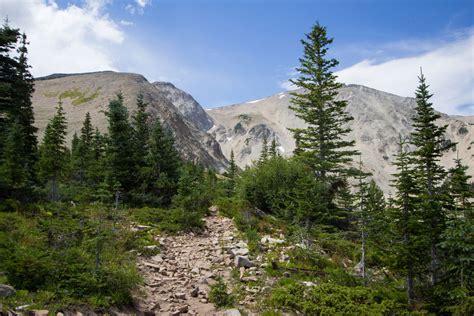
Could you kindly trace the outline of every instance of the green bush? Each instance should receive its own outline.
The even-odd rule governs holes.
[[[183,208],[161,209],[157,208],[149,208],[145,207],[140,209],[132,209],[130,213],[132,217],[141,224],[147,225],[151,225],[158,228],[161,231],[174,234],[183,231],[194,231],[196,232],[202,230],[204,226],[204,222],[202,219],[204,215],[202,212],[194,210],[186,210]]]
[[[232,295],[228,293],[228,289],[226,284],[222,277],[218,277],[216,283],[212,285],[211,284],[211,289],[209,295],[209,300],[217,307],[229,307],[233,305],[234,299]]]
[[[290,281],[276,288],[272,293],[270,299],[270,304],[277,308],[281,308],[309,315],[381,315],[396,314],[400,310],[400,306],[392,300],[386,299],[378,295],[378,293],[368,288],[360,287],[348,287],[331,284],[323,284],[316,286],[309,287],[296,281]]]

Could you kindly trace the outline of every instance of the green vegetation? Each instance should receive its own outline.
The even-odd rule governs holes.
[[[226,284],[222,277],[218,277],[216,283],[212,285],[211,284],[211,289],[209,295],[209,300],[213,303],[218,307],[227,307],[232,306],[234,300],[231,294],[228,293],[228,289]]]
[[[43,95],[50,98],[58,96],[59,100],[65,99],[68,98],[72,100],[72,104],[75,106],[92,101],[93,100],[98,96],[101,89],[101,87],[97,87],[95,91],[89,94],[89,91],[82,92],[79,88],[74,88],[67,90],[64,91],[60,93],[58,92],[47,92]]]

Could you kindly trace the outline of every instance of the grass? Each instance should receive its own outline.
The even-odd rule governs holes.
[[[89,94],[89,90],[83,91],[76,87],[62,92],[55,92],[49,91],[44,93],[44,96],[50,98],[58,97],[60,100],[68,98],[72,100],[72,104],[75,106],[85,103],[89,102],[95,99],[99,94],[101,87],[97,88],[94,92],[90,93]]]

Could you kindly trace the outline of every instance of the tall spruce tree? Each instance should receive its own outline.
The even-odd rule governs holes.
[[[128,111],[124,104],[123,95],[119,93],[116,98],[110,101],[108,107],[106,114],[109,124],[108,131],[107,161],[109,174],[108,179],[113,182],[111,184],[112,187],[117,181],[123,191],[127,192],[134,187],[136,176],[136,169],[133,139],[133,132],[132,127],[129,121],[129,116]]]
[[[22,182],[22,187],[32,189],[36,177],[35,168],[38,158],[36,132],[38,130],[34,126],[34,119],[31,98],[33,91],[33,79],[29,71],[30,67],[27,62],[27,43],[25,34],[20,34],[19,30],[10,28],[7,20],[4,25],[0,28],[0,168],[7,170],[14,167],[12,163],[15,156],[22,159],[15,162],[16,167],[20,166],[25,170],[21,171],[27,175],[28,181],[13,181],[0,177],[0,195],[5,194],[8,189],[5,183],[8,182],[15,187],[13,191],[18,191],[20,182]],[[13,146],[10,142],[9,148],[4,148],[7,141],[11,142],[14,137],[17,143]],[[1,167],[2,162],[8,164],[8,166]],[[8,154],[11,157],[4,157]]]
[[[332,73],[331,69],[338,65],[338,60],[327,57],[328,47],[334,40],[327,37],[326,28],[316,22],[310,33],[306,34],[306,39],[302,40],[304,48],[304,53],[297,70],[300,74],[299,78],[290,81],[296,86],[304,91],[292,93],[292,104],[291,109],[296,112],[296,116],[302,119],[309,126],[305,128],[296,128],[290,129],[297,141],[297,148],[294,153],[309,165],[317,177],[324,182],[343,177],[351,171],[346,164],[352,161],[352,156],[358,152],[352,149],[354,141],[342,140],[350,131],[345,124],[353,119],[346,111],[347,101],[335,99],[342,85],[336,81],[336,76]]]
[[[438,271],[440,263],[439,244],[441,235],[445,227],[447,214],[446,209],[443,205],[446,198],[441,188],[441,186],[446,176],[446,172],[439,162],[440,158],[444,152],[456,144],[445,142],[445,135],[447,126],[437,126],[435,122],[440,118],[440,114],[435,111],[429,99],[433,96],[429,92],[424,75],[421,73],[419,77],[419,85],[416,91],[416,113],[413,119],[414,132],[411,135],[411,142],[416,148],[412,154],[416,168],[417,179],[420,189],[419,198],[419,207],[424,221],[429,227],[429,232],[427,237],[429,241],[429,248],[428,252],[431,259],[429,270],[430,274],[431,284],[434,285],[438,282]]]
[[[42,144],[41,144],[40,148],[39,171],[41,178],[49,184],[50,188],[49,198],[53,201],[58,201],[60,197],[59,188],[59,182],[64,174],[67,164],[68,150],[65,144],[65,139],[67,131],[67,122],[61,101],[59,102],[54,117],[49,122],[46,128]]]
[[[133,133],[135,149],[135,158],[137,165],[138,169],[145,167],[145,158],[148,152],[148,146],[150,135],[150,128],[149,115],[146,111],[147,103],[144,102],[142,93],[137,96],[137,110],[132,117]]]
[[[270,148],[269,149],[269,154],[270,158],[274,158],[278,156],[279,154],[279,152],[277,146],[276,138],[274,137],[273,137]]]
[[[390,214],[392,218],[393,227],[394,243],[393,249],[395,260],[395,268],[400,271],[406,277],[406,290],[408,303],[412,306],[415,302],[415,276],[420,271],[419,266],[419,262],[418,234],[421,234],[419,220],[420,218],[417,212],[418,196],[419,191],[411,164],[412,164],[412,159],[406,149],[406,143],[400,135],[399,148],[399,152],[395,164],[397,171],[394,175],[394,180],[392,184],[396,191],[395,197],[391,201]]]
[[[267,161],[269,153],[268,150],[268,139],[266,133],[263,138],[262,147],[259,159],[259,163],[263,163],[263,162]]]
[[[152,194],[154,200],[159,200],[159,203],[166,206],[170,204],[177,191],[177,185],[180,175],[181,160],[175,146],[174,138],[171,132],[163,127],[159,119],[157,117],[151,130],[150,140],[148,144],[148,153],[146,157],[146,167],[143,173],[144,176],[142,185],[144,191]]]

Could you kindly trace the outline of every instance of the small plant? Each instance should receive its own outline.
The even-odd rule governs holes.
[[[229,307],[233,305],[233,303],[234,299],[232,295],[228,293],[228,290],[226,282],[224,281],[222,277],[218,277],[217,282],[213,285],[211,285],[211,288],[209,296],[209,300],[213,303],[214,303],[216,307]]]

